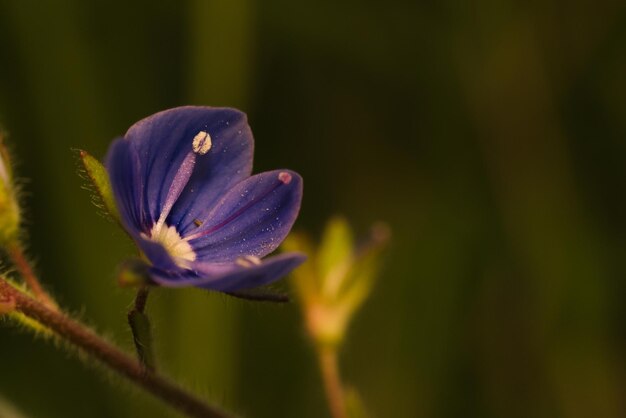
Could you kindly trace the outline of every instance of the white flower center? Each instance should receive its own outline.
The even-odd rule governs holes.
[[[195,261],[197,256],[189,242],[183,240],[181,236],[174,226],[162,225],[162,226],[157,222],[152,229],[149,239],[162,245],[177,265],[183,268],[190,268],[190,262]]]

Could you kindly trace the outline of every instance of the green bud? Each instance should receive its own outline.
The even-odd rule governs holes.
[[[17,202],[16,189],[13,181],[12,170],[9,153],[4,144],[2,135],[0,133],[0,245],[6,245],[17,241],[19,233],[20,222],[21,218],[19,206]]]
[[[371,293],[380,267],[382,253],[389,240],[390,234],[388,228],[383,225],[377,225],[372,230],[371,236],[361,246],[355,246],[352,233],[345,219],[337,217],[330,220],[324,232],[322,241],[316,252],[307,236],[300,234],[291,234],[282,247],[288,251],[300,251],[310,255],[310,259],[301,267],[294,271],[292,282],[301,303],[309,333],[317,345],[337,347],[342,343],[349,325],[355,314]]]
[[[98,206],[102,207],[111,217],[114,220],[119,223],[120,221],[120,215],[114,199],[108,173],[103,165],[95,158],[87,152],[83,150],[79,150],[79,156],[84,170],[93,187],[95,194],[94,203]]]

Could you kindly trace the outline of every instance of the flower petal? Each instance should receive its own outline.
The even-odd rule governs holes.
[[[137,194],[136,199],[142,198],[149,222],[154,223],[159,217],[172,182],[184,159],[193,150],[193,140],[199,132],[206,132],[210,135],[211,147],[206,154],[198,155],[194,171],[185,189],[172,210],[168,224],[182,224],[193,223],[195,215],[191,209],[197,197],[201,195],[205,203],[215,203],[224,192],[251,173],[253,149],[253,138],[245,114],[235,109],[185,106],[159,112],[134,124],[125,135],[125,139],[134,145],[141,165],[141,177],[145,185],[143,196]]]
[[[288,234],[299,212],[302,196],[302,179],[297,173],[287,170],[275,170],[250,177],[238,184],[224,196],[208,215],[200,219],[205,222],[189,234],[183,234],[184,239],[189,241],[197,255],[198,260],[206,262],[231,262],[242,256],[255,256],[261,258],[275,250]]]
[[[140,165],[138,156],[129,142],[123,139],[117,139],[110,147],[106,160],[106,165],[115,199],[120,215],[122,223],[131,235],[136,235],[141,232],[144,232],[147,226],[145,220],[143,205],[143,200],[138,197],[143,195],[143,181],[139,171]]]
[[[192,286],[212,290],[226,292],[253,288],[265,285],[282,278],[306,260],[306,256],[299,253],[286,253],[263,260],[260,264],[247,267],[234,263],[195,263],[195,272],[189,271],[185,274],[168,273],[155,268],[151,269],[150,274],[155,283],[167,287],[185,287]]]

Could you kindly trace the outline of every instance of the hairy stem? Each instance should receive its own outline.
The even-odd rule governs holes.
[[[318,348],[318,354],[321,372],[325,389],[327,400],[331,414],[333,418],[347,418],[344,391],[339,371],[337,350],[333,347],[322,346]]]
[[[37,277],[23,249],[23,246],[18,242],[8,245],[6,249],[8,255],[18,272],[35,297],[49,308],[54,310],[58,310],[57,304],[54,300],[44,289]]]
[[[54,310],[17,289],[4,279],[0,277],[0,296],[13,300],[17,311],[49,328],[61,338],[73,344],[104,364],[146,390],[169,405],[190,417],[201,418],[224,418],[232,416],[208,404],[161,376],[145,368],[137,361],[84,325],[61,312]]]

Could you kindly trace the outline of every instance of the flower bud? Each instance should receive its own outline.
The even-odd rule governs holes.
[[[300,300],[305,317],[308,331],[316,343],[323,346],[338,346],[342,343],[349,325],[355,314],[370,294],[379,269],[382,252],[389,240],[390,233],[386,226],[378,225],[373,228],[371,236],[362,245],[356,245],[351,231],[345,219],[335,218],[329,221],[319,247],[316,251],[309,239],[301,234],[292,234],[284,244],[286,250],[303,252],[310,255],[310,260],[294,272],[292,282]]]
[[[0,134],[0,245],[6,245],[16,241],[19,233],[20,219],[20,209],[17,200],[15,187],[12,174],[12,167],[10,161],[9,154],[4,144],[3,138]]]

